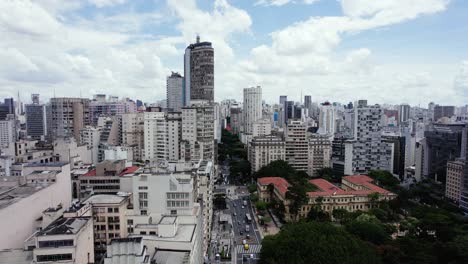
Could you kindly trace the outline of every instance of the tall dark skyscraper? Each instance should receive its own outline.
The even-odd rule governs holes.
[[[47,135],[47,128],[46,109],[46,105],[40,104],[39,99],[39,94],[32,94],[32,104],[28,104],[25,106],[26,114],[26,127],[27,135],[33,139],[44,140]]]
[[[9,114],[13,114],[15,113],[14,102],[13,98],[6,98],[8,99],[4,99],[4,103],[2,104],[0,104],[0,120],[5,120]]]
[[[184,86],[185,99],[184,106],[190,105],[190,101],[196,101],[200,100],[212,102],[214,101],[214,51],[211,42],[200,42],[199,35],[197,38],[196,43],[190,45],[186,48],[184,58],[184,77],[185,81]]]

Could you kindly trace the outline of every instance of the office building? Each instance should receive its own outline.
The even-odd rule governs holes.
[[[253,124],[262,118],[262,91],[260,86],[256,86],[258,87],[244,88],[243,93],[243,115],[244,133],[248,134],[252,134],[253,130]]]
[[[185,49],[184,62],[184,87],[185,101],[184,106],[190,106],[192,101],[203,101],[214,102],[214,51],[210,42],[200,42],[200,38],[198,35],[195,43],[190,45]]]
[[[26,118],[26,130],[27,136],[33,139],[41,140],[45,140],[47,133],[47,125],[46,106],[42,104],[36,103],[31,104],[26,104],[25,108]],[[35,100],[39,100],[36,97]]]
[[[148,248],[144,245],[142,237],[130,237],[126,238],[120,238],[112,239],[109,245],[107,245],[107,250],[106,255],[104,259],[104,264],[140,264],[149,264],[151,256],[148,253]]]
[[[335,138],[332,142],[332,150],[331,165],[335,174],[340,176],[349,175],[353,175],[353,148],[354,142],[352,139],[342,138]]]
[[[445,117],[450,118],[455,114],[455,107],[453,106],[445,106],[435,105],[434,108],[433,121],[437,122],[441,118]]]
[[[262,168],[262,167],[266,166],[272,162],[278,160],[285,160],[285,142],[279,137],[274,136],[270,135],[265,135],[263,136],[257,136],[253,138],[249,144],[248,151],[248,159],[251,165],[252,172],[256,172]]]
[[[389,171],[393,173],[394,175],[398,175],[400,179],[403,179],[405,171],[406,165],[405,167],[406,147],[406,137],[394,134],[383,134],[382,137],[382,141],[386,143],[389,147],[390,155],[389,163],[390,169]]]
[[[214,125],[213,118],[214,120],[213,106],[208,104],[199,104],[182,108],[182,137],[181,152],[182,158],[186,161],[190,161],[209,160],[214,158]]]
[[[4,99],[4,103],[1,103],[0,106],[0,121],[3,120],[8,119],[6,118],[10,115],[15,115],[15,111],[14,102],[13,98],[6,98],[8,99]]]
[[[398,110],[398,123],[400,126],[407,125],[408,125],[408,121],[410,117],[410,105],[406,104],[400,104]]]
[[[180,151],[180,147],[182,139],[182,112],[170,112],[166,114],[167,132],[167,137],[168,153],[167,157],[168,161],[178,161],[181,157]]]
[[[184,101],[183,86],[184,85],[183,78],[180,74],[176,72],[172,72],[172,74],[171,75],[167,77],[166,86],[166,91],[167,107],[169,111],[180,111],[181,107],[185,106],[184,105]]]
[[[104,94],[100,96],[104,96],[104,98],[99,97],[90,102],[89,106],[90,120],[92,125],[94,126],[98,125],[99,118],[104,117],[108,117],[121,116],[125,113],[129,111],[136,111],[134,107],[133,108],[134,103],[130,105],[132,101],[125,100],[119,101],[117,97],[113,98],[111,95],[107,101]]]
[[[435,123],[424,132],[425,139],[424,152],[424,159],[423,176],[439,181],[445,182],[447,170],[447,162],[460,157],[462,146],[462,134],[465,124],[445,124]]]
[[[462,157],[453,161],[449,161],[447,164],[447,172],[445,190],[445,196],[449,199],[458,204],[460,202],[460,198],[463,187],[465,167],[466,165],[465,161]]]
[[[284,107],[284,121],[286,125],[288,124],[290,119],[294,119],[293,120],[296,118],[295,115],[295,106],[294,101],[286,101]]]
[[[261,119],[253,123],[252,128],[252,136],[254,137],[259,136],[270,135],[271,133],[272,128],[272,124],[271,120],[267,119]]]
[[[304,104],[305,110],[306,108],[308,112],[308,116],[312,116],[313,109],[312,108],[312,99],[310,95],[305,95],[304,98]]]

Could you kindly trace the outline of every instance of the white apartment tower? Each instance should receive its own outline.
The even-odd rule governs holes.
[[[410,117],[410,105],[406,104],[400,104],[398,110],[398,122],[400,126],[406,124],[407,124]]]
[[[353,149],[353,173],[366,173],[371,170],[389,170],[389,166],[390,152],[386,143],[382,141],[381,136],[383,112],[382,108],[378,105],[367,105],[367,100],[359,100],[354,109],[354,137],[355,141]]]
[[[213,106],[208,104],[200,104],[182,108],[182,130],[183,150],[181,150],[186,161],[197,161],[201,159],[210,160],[214,157],[214,123],[213,121],[214,117]]]
[[[295,169],[299,171],[307,171],[308,167],[308,141],[306,136],[307,134],[307,126],[302,121],[294,120],[289,120],[285,132],[285,137],[286,143],[285,147],[286,151],[285,156],[285,160]]]
[[[320,106],[319,123],[319,131],[317,131],[321,134],[328,134],[333,136],[335,134],[336,130],[336,111],[334,106],[328,102],[325,103],[324,103]]]
[[[144,146],[145,152],[144,159],[153,162],[158,161],[167,160],[168,156],[167,155],[167,125],[165,116],[165,112],[146,112],[144,115]]]
[[[15,120],[11,119],[12,120],[1,120],[0,123],[0,148],[6,148],[10,145],[8,144],[14,143],[16,138],[15,133],[16,133],[15,129]]]
[[[183,107],[184,103],[183,94],[183,78],[180,74],[176,72],[172,72],[172,74],[171,75],[167,77],[166,88],[167,108],[172,111],[180,111],[181,107]]]
[[[167,125],[167,129],[168,161],[177,161],[181,158],[180,151],[180,144],[182,140],[182,116],[181,112],[169,112],[166,117]]]
[[[133,160],[144,160],[143,155],[144,157],[144,113],[127,113],[122,116],[122,145],[128,147],[132,147],[133,151]]]
[[[253,124],[262,118],[262,91],[260,86],[256,86],[258,87],[244,88],[243,93],[243,112],[244,132],[248,134],[252,134],[253,130]]]

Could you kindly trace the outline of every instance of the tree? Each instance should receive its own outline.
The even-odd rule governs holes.
[[[357,236],[363,240],[379,245],[387,241],[389,237],[385,230],[383,226],[379,223],[364,221],[355,221],[350,222],[346,224],[346,230],[352,234]]]
[[[341,223],[347,219],[348,219],[349,215],[348,211],[344,209],[334,209],[332,212],[332,214],[333,218],[337,220],[337,221]]]
[[[323,168],[317,171],[317,173],[318,177],[322,178],[328,181],[337,183],[341,183],[342,176],[335,173],[332,168]]]
[[[324,222],[330,222],[331,220],[330,214],[329,213],[324,211],[317,207],[312,207],[307,216],[307,220],[309,221]]]
[[[257,201],[255,204],[256,207],[258,211],[265,211],[267,208],[267,203],[262,201]]]
[[[291,202],[289,205],[289,213],[294,216],[294,219],[296,219],[300,208],[308,201],[307,192],[306,186],[293,184],[293,185],[289,186],[286,194],[286,198],[291,200]]]
[[[380,193],[376,192],[374,192],[369,194],[368,193],[368,197],[370,202],[371,208],[374,208],[376,204],[379,200],[380,196]]]
[[[398,190],[400,186],[399,187],[400,182],[397,178],[393,176],[390,172],[381,170],[371,170],[368,174],[368,176],[374,179],[378,185],[380,185],[389,190],[394,191]]]
[[[251,193],[253,193],[257,191],[257,185],[254,183],[250,184],[248,186],[248,191]]]
[[[254,176],[255,178],[270,177],[276,176],[277,177],[281,177],[289,181],[289,179],[297,172],[285,161],[281,160],[277,160],[272,162],[266,166],[260,168],[260,170],[256,172]]]
[[[271,236],[267,236],[262,242],[262,248],[260,254],[260,263],[274,264],[287,263],[303,264],[310,263],[323,263],[321,264],[343,263],[352,264],[381,263],[378,256],[373,248],[346,232],[341,228],[336,227],[328,223],[304,222],[285,225],[277,235]]]

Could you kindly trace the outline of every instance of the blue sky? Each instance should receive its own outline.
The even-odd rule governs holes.
[[[0,2],[0,31],[5,33],[0,42],[0,97],[17,95],[18,90],[23,97],[29,97],[31,93],[40,93],[44,99],[52,96],[55,89],[57,96],[91,96],[95,93],[104,93],[152,102],[165,98],[165,80],[171,71],[182,71],[184,47],[195,39],[198,32],[203,40],[212,41],[215,49],[215,96],[218,101],[227,98],[241,99],[243,87],[262,85],[264,100],[275,103],[280,94],[287,94],[291,99],[300,100],[300,94],[310,94],[316,102],[328,100],[344,103],[364,98],[374,103],[405,103],[425,105],[429,102],[460,105],[468,103],[468,11],[468,1],[458,0],[216,0],[13,0]]]

